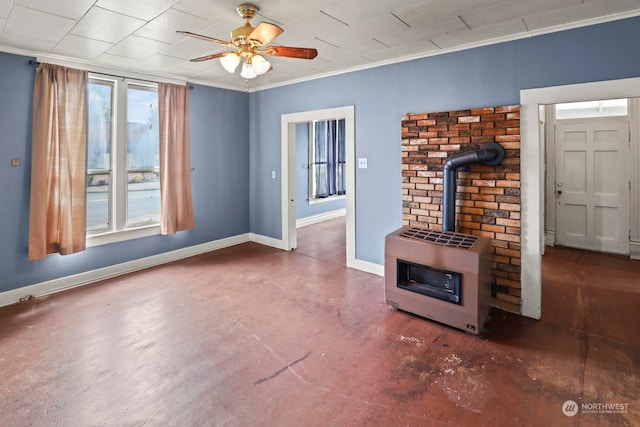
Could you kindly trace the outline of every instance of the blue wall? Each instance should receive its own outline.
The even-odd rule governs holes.
[[[355,106],[356,157],[368,157],[368,169],[356,169],[356,258],[383,265],[384,235],[401,226],[401,133],[400,124],[403,113],[451,110],[498,105],[519,104],[519,91],[525,89],[640,76],[640,54],[636,45],[640,38],[640,17],[623,20],[400,63],[252,93],[250,102],[252,178],[251,185],[251,232],[281,239],[280,180],[261,180],[272,170],[280,171],[280,115],[285,114],[351,105]]]
[[[30,262],[27,258],[30,178],[32,97],[35,68],[27,64],[30,58],[0,53],[0,136],[0,181],[2,208],[0,215],[0,292],[6,291],[33,284],[219,239],[249,232],[249,131],[244,118],[249,108],[249,96],[245,93],[195,85],[190,94],[192,178],[195,221],[195,229],[168,236],[155,236],[119,243],[90,248],[83,252],[67,256],[51,255],[42,260]],[[11,159],[20,159],[22,166],[11,167]]]
[[[296,132],[295,172],[296,174],[296,219],[306,218],[312,216],[334,211],[345,208],[346,202],[345,198],[324,201],[309,204],[309,142],[309,123],[298,123],[295,128]]]
[[[26,57],[0,53],[0,183],[2,202],[0,236],[0,292],[239,234],[250,232],[281,239],[280,162],[280,126],[282,114],[355,105],[356,157],[368,157],[368,169],[356,169],[356,258],[383,265],[384,235],[401,225],[401,158],[400,121],[404,113],[434,111],[519,103],[519,90],[524,89],[640,76],[640,55],[636,46],[640,36],[640,17],[624,20],[437,56],[247,94],[197,85],[191,93],[191,135],[194,205],[197,228],[171,236],[157,236],[92,248],[82,253],[65,256],[52,255],[43,260],[28,262],[27,255],[30,172],[30,144],[33,79],[35,74]],[[10,165],[14,157],[23,163],[18,168]],[[271,179],[271,171],[276,171],[276,179]]]

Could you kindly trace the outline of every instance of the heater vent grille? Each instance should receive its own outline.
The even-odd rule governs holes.
[[[445,246],[467,249],[471,248],[478,240],[478,237],[454,232],[448,231],[441,232],[414,227],[412,227],[400,233],[401,237],[427,241]]]

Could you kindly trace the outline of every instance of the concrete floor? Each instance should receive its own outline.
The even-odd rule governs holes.
[[[619,313],[614,306],[597,307],[596,293],[588,297],[591,277],[599,277],[572,252],[558,254],[555,265],[546,258],[542,321],[536,321],[494,309],[481,339],[385,306],[382,277],[344,268],[344,222],[336,220],[299,230],[299,249],[289,253],[249,243],[165,265],[70,291],[0,309],[0,426],[422,426],[640,426],[640,345],[638,334],[640,299],[638,262],[605,262],[594,267],[598,270],[626,267],[624,300],[616,303],[637,308]],[[570,418],[562,413],[563,403],[569,399],[581,404],[619,403],[627,406],[625,413],[578,413]],[[561,299],[553,304],[554,285]],[[589,320],[597,311],[599,321]],[[607,331],[623,331],[608,337]],[[548,278],[554,272],[562,277]]]

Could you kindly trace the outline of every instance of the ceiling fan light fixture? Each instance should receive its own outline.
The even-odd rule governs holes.
[[[253,68],[257,75],[261,75],[267,72],[271,67],[271,66],[270,62],[266,60],[263,56],[256,54],[252,56],[252,64]]]
[[[228,54],[220,58],[220,62],[224,69],[230,73],[234,73],[240,61],[240,56],[236,53],[228,53]]]
[[[242,67],[242,70],[240,74],[242,78],[248,79],[252,79],[258,76],[252,64],[253,63],[245,62]]]
[[[231,39],[228,41],[187,31],[177,31],[177,33],[198,39],[215,43],[235,50],[235,52],[219,52],[191,59],[192,62],[200,62],[219,58],[221,66],[227,71],[232,74],[236,71],[241,61],[243,64],[240,75],[246,79],[252,79],[273,69],[272,65],[263,55],[279,57],[305,59],[310,60],[316,58],[318,50],[311,48],[292,47],[277,45],[268,45],[285,30],[272,23],[262,22],[256,28],[250,24],[250,20],[255,17],[259,9],[253,4],[240,4],[237,8],[238,13],[245,20],[244,24],[231,32]]]

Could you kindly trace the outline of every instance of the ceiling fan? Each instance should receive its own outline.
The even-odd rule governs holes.
[[[219,58],[222,66],[230,73],[234,73],[242,58],[244,61],[240,75],[244,78],[249,79],[254,78],[271,70],[271,64],[265,59],[263,55],[303,59],[314,59],[317,55],[317,49],[281,46],[265,46],[281,34],[285,30],[274,24],[261,22],[255,29],[249,22],[256,15],[259,9],[255,6],[250,4],[240,4],[237,8],[238,13],[245,20],[245,24],[232,31],[230,42],[186,31],[177,31],[177,33],[237,49],[233,51],[221,52],[192,59],[191,62],[199,62]]]

